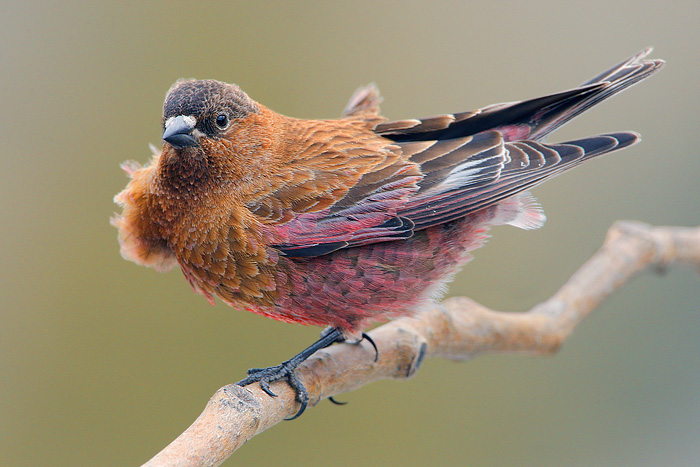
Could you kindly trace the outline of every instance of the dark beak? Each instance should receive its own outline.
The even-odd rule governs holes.
[[[198,146],[199,144],[196,138],[191,134],[194,128],[195,120],[191,117],[177,116],[168,123],[163,134],[162,139],[177,148]]]

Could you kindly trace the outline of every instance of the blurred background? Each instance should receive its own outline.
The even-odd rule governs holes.
[[[149,160],[148,142],[160,146],[162,100],[169,86],[180,77],[214,78],[239,84],[250,96],[281,113],[308,118],[336,118],[357,86],[376,81],[384,96],[383,113],[392,120],[469,110],[493,103],[530,98],[570,88],[649,45],[669,64],[660,74],[592,110],[555,134],[552,142],[615,130],[636,130],[643,134],[643,144],[586,165],[534,190],[549,218],[544,228],[530,232],[502,226],[453,283],[449,295],[467,295],[495,309],[523,311],[550,296],[602,243],[606,230],[616,219],[634,219],[660,225],[698,225],[700,218],[700,155],[697,151],[700,61],[700,4],[696,2],[552,2],[535,0],[527,2],[242,2],[193,4],[182,2],[4,2],[0,19],[0,132],[0,220],[0,458],[5,466],[138,465],[157,453],[193,421],[215,389],[240,379],[248,367],[277,364],[314,340],[320,329],[285,324],[217,304],[214,308],[192,292],[178,270],[163,275],[121,259],[109,217],[117,209],[111,198],[128,183],[118,164],[126,159]],[[643,273],[581,324],[555,357],[491,355],[463,363],[429,360],[410,382],[382,381],[338,398],[351,404],[339,408],[325,401],[295,422],[283,423],[252,440],[225,464],[288,465],[698,465],[700,454],[700,281],[689,267],[673,267],[665,274]]]

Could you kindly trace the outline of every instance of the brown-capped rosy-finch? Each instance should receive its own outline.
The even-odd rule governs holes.
[[[650,50],[645,50],[574,89],[526,101],[493,105],[475,111],[390,122],[379,116],[379,94],[373,86],[358,89],[339,120],[301,120],[280,115],[251,99],[235,85],[211,80],[176,81],[166,96],[163,113],[163,149],[146,167],[131,163],[123,165],[133,180],[115,199],[123,208],[123,214],[114,217],[124,258],[164,271],[178,264],[194,290],[211,300],[214,294],[230,305],[283,321],[330,327],[316,343],[277,367],[251,370],[241,386],[257,382],[272,396],[268,383],[285,378],[294,387],[303,412],[309,396],[293,370],[313,352],[350,337],[359,337],[372,322],[411,314],[443,291],[445,285],[483,242],[490,226],[508,224],[527,229],[540,227],[546,217],[526,190],[587,160],[637,143],[637,133],[619,132],[559,143],[543,142],[551,132],[600,101],[650,76],[662,67],[663,61],[644,59]]]

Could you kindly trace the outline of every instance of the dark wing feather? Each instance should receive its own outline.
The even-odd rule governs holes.
[[[597,136],[553,145],[530,141],[525,141],[503,144],[503,153],[505,160],[495,178],[482,177],[481,181],[456,189],[441,190],[439,185],[425,192],[418,192],[398,214],[413,220],[416,230],[451,221],[464,216],[469,213],[490,206],[518,193],[531,188],[591,158],[632,145],[638,141],[638,134],[629,132]],[[481,171],[480,176],[487,171]]]

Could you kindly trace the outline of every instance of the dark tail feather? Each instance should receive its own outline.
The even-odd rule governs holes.
[[[588,86],[601,86],[598,90],[572,106],[566,105],[558,105],[547,111],[553,114],[551,122],[536,126],[529,139],[542,140],[549,134],[569,121],[602,101],[645,79],[662,68],[665,62],[661,60],[643,60],[653,49],[647,48],[636,55],[582,84],[580,89],[584,89]]]
[[[585,83],[579,88],[525,101],[494,105],[472,112],[437,116],[424,119],[382,123],[376,127],[375,131],[385,137],[400,142],[453,139],[472,135],[491,129],[500,130],[507,141],[526,139],[535,140],[542,140],[549,134],[586,110],[607,98],[646,78],[660,69],[665,63],[661,60],[645,60],[644,57],[652,50],[648,48]]]
[[[647,47],[635,55],[625,60],[585,82],[579,86],[582,87],[605,81],[613,82],[619,79],[618,73],[627,69],[632,66],[639,66],[643,63],[656,62],[660,62],[663,64],[662,60],[647,61],[643,60],[653,49],[652,47]]]

